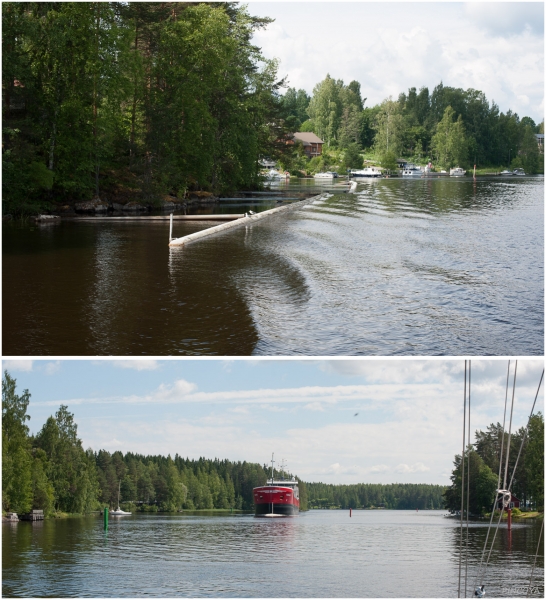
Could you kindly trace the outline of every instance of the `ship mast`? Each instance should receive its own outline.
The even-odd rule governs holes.
[[[273,484],[274,478],[274,474],[273,476],[274,471],[274,467],[273,466],[275,461],[274,460],[274,453],[272,453],[271,470],[271,484]]]

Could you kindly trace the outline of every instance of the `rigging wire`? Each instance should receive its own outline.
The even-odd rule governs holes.
[[[543,369],[535,397],[525,430],[524,431],[518,454],[511,476],[508,488],[506,489],[511,490],[516,470],[526,438],[530,423],[534,410],[540,389],[541,388],[544,376],[544,369]],[[492,541],[484,571],[484,573],[487,568],[498,529],[504,510],[504,501]],[[517,360],[516,362],[516,367],[514,375],[514,380],[517,370]],[[514,396],[512,399],[512,409],[513,411]],[[505,477],[504,481],[506,481],[506,471],[505,473]],[[515,380],[514,382],[514,388],[515,386]],[[510,438],[510,432],[509,434],[509,440]]]
[[[505,504],[503,495],[503,502],[502,507],[497,524],[495,530],[489,551],[484,569],[484,574],[488,566],[494,544],[501,520],[504,512]],[[514,399],[514,393],[512,396],[511,415],[509,429],[508,441],[507,448],[507,455],[509,451],[509,446],[511,434],[511,429],[513,409]],[[503,490],[507,490],[505,486],[507,477],[508,461],[506,461],[506,466],[504,476],[504,485]],[[517,360],[515,366],[513,382],[513,389],[515,390],[516,377],[517,373]],[[504,437],[504,430],[503,432],[503,439]],[[497,490],[497,494],[500,492]],[[513,479],[513,473],[512,476]]]
[[[464,501],[464,495],[465,457],[466,415],[466,393],[467,371],[467,362],[465,359],[464,385],[463,406],[463,443],[461,459],[461,475],[462,479],[461,486],[461,500],[460,523],[459,555],[459,567],[458,590],[458,598],[460,598],[461,590],[462,551],[463,523]]]
[[[511,433],[512,421],[514,404],[515,390],[517,370],[517,362],[516,360],[515,367],[513,383],[513,390],[511,408],[509,428],[509,432],[507,446],[506,461],[505,468],[503,489],[507,489],[506,484],[508,472],[509,458],[510,451]]]
[[[471,428],[471,362],[469,359],[468,364],[468,433],[467,446],[469,450],[467,453],[467,490],[466,513],[466,540],[465,563],[465,599],[467,596],[468,562],[469,529],[469,507],[470,485],[470,450]]]
[[[499,467],[497,485],[497,490],[500,489],[500,485],[502,469],[504,445],[504,437],[507,403],[507,399],[509,386],[510,364],[510,359],[508,363],[506,384],[505,401],[502,431],[501,449],[499,459]],[[498,505],[498,490],[495,494],[495,498],[491,512],[490,520],[484,545],[482,552],[479,568],[478,569],[474,586],[476,588],[480,577],[483,561],[489,537],[495,509]]]

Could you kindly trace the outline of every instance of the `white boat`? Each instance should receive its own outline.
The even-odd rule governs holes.
[[[273,181],[284,180],[290,177],[288,172],[282,173],[274,169],[272,169],[267,172],[263,174],[267,181]]]
[[[500,172],[501,177],[502,176],[512,176],[514,173],[512,171],[506,170],[504,170]]]
[[[513,171],[513,175],[518,176],[525,176],[526,174],[523,168],[518,168]]]
[[[459,167],[455,167],[455,168],[450,169],[450,176],[458,177],[459,176],[464,176],[466,173],[466,171]]]
[[[118,506],[119,507],[115,510],[109,511],[109,515],[112,516],[127,516],[133,514],[130,512],[128,512],[121,510],[122,509]]]
[[[423,174],[423,170],[422,172],[419,168],[411,167],[407,167],[402,170],[402,176],[405,177],[421,177]]]
[[[335,174],[332,172],[321,172],[314,175],[315,180],[316,179],[331,179],[335,178],[337,174]]]
[[[119,482],[118,495],[118,506],[117,510],[109,511],[109,515],[114,516],[122,516],[129,515],[133,514],[131,512],[127,512],[122,510],[119,505],[120,493],[120,488],[121,482]]]
[[[370,166],[363,169],[350,171],[350,177],[366,177],[377,178],[382,176],[382,172],[380,168],[374,166]]]

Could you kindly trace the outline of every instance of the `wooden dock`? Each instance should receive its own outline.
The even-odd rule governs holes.
[[[20,517],[21,520],[28,521],[39,521],[44,520],[44,515],[43,510],[33,510],[28,513],[22,514]]]
[[[72,217],[65,219],[70,221],[105,222],[148,221],[170,221],[171,215],[160,215],[148,216],[145,215],[141,216],[111,216],[113,217],[103,216],[99,217],[95,216],[84,216]],[[172,218],[176,221],[234,221],[245,217],[245,214],[218,214],[196,215],[174,215],[173,213]]]

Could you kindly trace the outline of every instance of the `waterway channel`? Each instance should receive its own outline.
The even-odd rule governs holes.
[[[453,355],[542,355],[544,334],[543,258],[544,254],[544,178],[530,177],[507,180],[492,178],[398,179],[360,181],[356,193],[333,190],[311,205],[178,248],[168,248],[168,222],[124,222],[110,218],[98,222],[64,221],[58,225],[3,224],[3,355]],[[225,200],[206,211],[244,213],[278,206],[279,194],[261,195],[249,200]],[[174,235],[178,237],[215,224],[175,222]],[[322,189],[312,183],[288,183],[286,203],[300,192]]]
[[[100,516],[39,522],[4,523],[2,527],[2,596],[7,597],[289,597],[455,598],[459,587],[459,530],[457,520],[443,517],[445,511],[352,511],[315,510],[292,518],[271,520],[257,519],[250,515],[207,515],[203,514],[139,515],[111,519],[108,532],[104,532]],[[488,597],[526,597],[541,526],[534,521],[514,524],[510,535],[505,526],[499,530],[489,564],[482,581]],[[488,523],[470,523],[467,581],[467,597],[471,597]],[[530,597],[544,597],[544,557],[541,549],[534,573]],[[461,586],[464,598],[465,567],[463,562]]]

